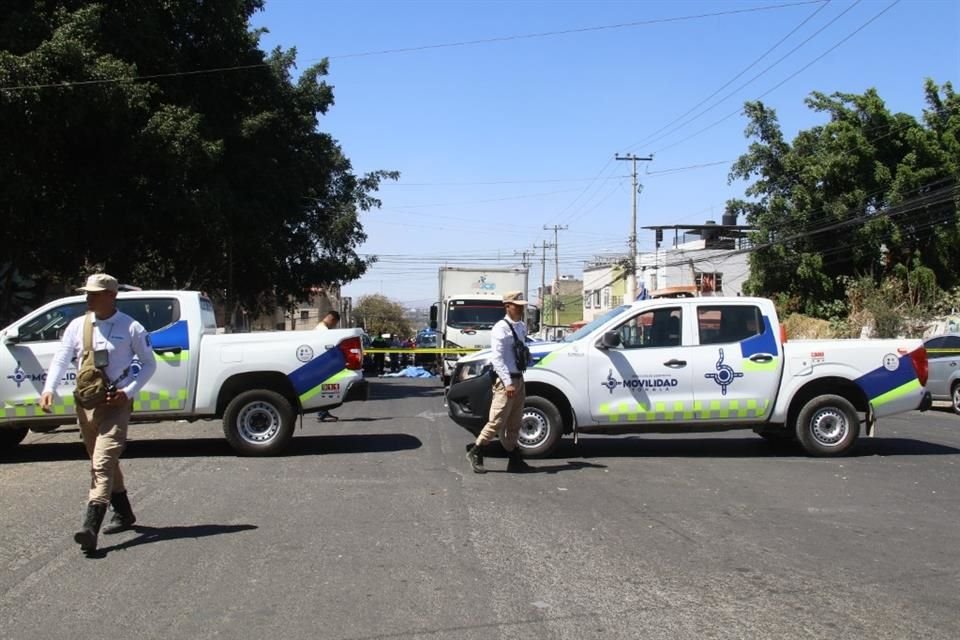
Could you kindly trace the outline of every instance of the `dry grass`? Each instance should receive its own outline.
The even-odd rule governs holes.
[[[829,339],[837,337],[832,329],[829,321],[795,313],[782,320],[782,324],[786,327],[787,333],[789,339]]]

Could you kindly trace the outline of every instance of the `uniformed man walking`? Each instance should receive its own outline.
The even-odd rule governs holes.
[[[496,378],[493,387],[493,395],[488,422],[465,455],[475,473],[484,473],[483,458],[483,447],[497,435],[509,458],[508,471],[524,472],[530,469],[521,456],[518,445],[518,440],[525,400],[525,389],[523,375],[529,361],[529,351],[526,346],[527,331],[522,319],[525,304],[521,291],[506,293],[503,298],[506,316],[495,324],[491,332],[492,363]]]
[[[119,463],[119,458],[125,446],[134,397],[156,371],[156,361],[147,332],[141,324],[115,307],[119,283],[114,277],[103,273],[91,275],[79,290],[86,292],[88,313],[71,321],[64,333],[60,346],[49,369],[40,402],[41,410],[50,412],[59,383],[71,361],[76,359],[78,372],[83,368],[99,368],[105,384],[105,393],[95,399],[96,407],[84,408],[77,401],[77,413],[81,434],[91,461],[91,480],[87,508],[81,529],[73,536],[84,552],[96,551],[98,534],[108,504],[112,505],[114,512],[104,534],[114,533],[131,528],[136,519],[131,507]]]

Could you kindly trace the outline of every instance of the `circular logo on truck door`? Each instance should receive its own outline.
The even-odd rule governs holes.
[[[891,371],[896,371],[899,367],[899,358],[894,354],[886,354],[883,359],[883,365],[886,370]]]
[[[314,355],[313,349],[308,345],[302,345],[297,348],[296,356],[298,360],[302,362],[308,362],[313,359]]]

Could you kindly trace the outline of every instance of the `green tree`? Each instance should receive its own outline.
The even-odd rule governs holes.
[[[226,303],[229,311],[240,305],[253,314],[306,299],[313,284],[340,284],[359,277],[370,264],[356,253],[365,236],[359,215],[380,204],[372,195],[382,180],[398,175],[380,170],[358,177],[335,139],[318,130],[318,120],[333,104],[333,90],[324,80],[329,68],[325,60],[308,68],[294,81],[295,50],[262,51],[248,19],[262,7],[262,0],[115,0],[108,2],[12,0],[0,14],[0,166],[0,213],[6,258],[18,272],[37,276],[40,282],[76,282],[89,265],[100,264],[124,280],[146,286],[202,289]]]
[[[389,299],[383,295],[376,294],[361,297],[359,301],[353,310],[354,317],[370,336],[377,336],[385,333],[394,334],[402,338],[410,337],[414,333],[405,315],[405,311],[402,305]]]
[[[747,137],[754,141],[733,166],[729,179],[750,181],[745,193],[750,199],[729,200],[727,211],[745,216],[748,223],[758,228],[751,240],[760,247],[750,257],[751,272],[746,287],[751,293],[796,299],[802,311],[816,314],[820,303],[845,297],[841,276],[872,275],[878,280],[893,274],[899,265],[915,268],[914,261],[936,274],[939,286],[946,289],[960,283],[960,220],[957,215],[960,169],[960,100],[949,82],[940,87],[928,79],[925,88],[927,106],[920,121],[905,113],[891,113],[874,89],[862,95],[836,93],[829,96],[815,91],[806,101],[808,107],[829,117],[826,123],[798,133],[791,143],[785,140],[774,111],[759,102],[746,103]]]

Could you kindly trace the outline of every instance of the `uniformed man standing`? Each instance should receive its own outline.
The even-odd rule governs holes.
[[[484,473],[483,458],[483,447],[497,435],[509,458],[508,470],[519,472],[530,470],[519,452],[518,440],[525,400],[525,389],[523,376],[529,355],[526,343],[527,330],[522,320],[525,304],[521,291],[506,293],[503,298],[506,316],[495,324],[491,332],[492,363],[496,378],[493,387],[493,395],[488,422],[467,452],[466,456],[475,473]]]
[[[84,552],[96,551],[98,534],[108,504],[113,506],[114,512],[111,521],[104,530],[105,534],[114,533],[131,528],[136,519],[130,504],[119,463],[119,458],[125,446],[133,399],[155,372],[156,362],[148,334],[141,324],[115,307],[119,283],[114,277],[103,273],[91,275],[79,290],[87,293],[88,314],[74,319],[66,328],[60,346],[49,369],[40,402],[41,410],[50,412],[59,382],[72,360],[76,359],[78,371],[84,361],[84,331],[87,315],[92,314],[91,347],[96,364],[108,382],[106,395],[101,404],[88,410],[76,404],[81,434],[91,461],[91,481],[87,509],[81,529],[73,536]]]
[[[340,316],[339,312],[335,310],[331,310],[325,315],[315,328],[318,331],[325,331],[335,329],[340,321]],[[338,421],[338,418],[325,409],[321,409],[318,413],[318,420],[322,422],[333,422]]]

